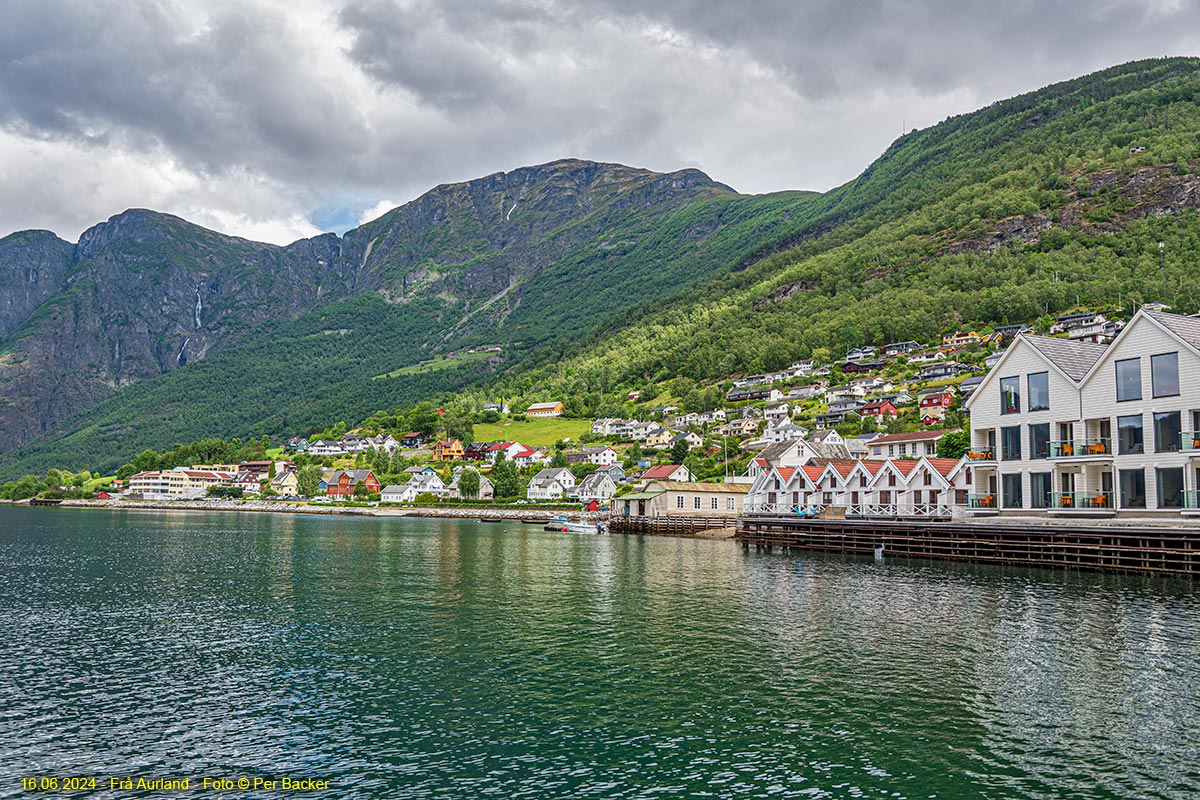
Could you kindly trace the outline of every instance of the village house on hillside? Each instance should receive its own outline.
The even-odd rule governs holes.
[[[556,500],[563,499],[576,485],[575,475],[567,468],[548,468],[539,471],[530,482],[527,491],[527,497],[532,500]]]
[[[451,439],[449,440],[439,440],[434,443],[432,447],[432,460],[442,462],[462,460],[465,454],[465,451],[461,441],[457,439]]]
[[[649,467],[638,477],[643,483],[656,480],[679,482],[695,482],[695,477],[686,466],[678,464],[669,464]]]
[[[413,503],[420,494],[430,494],[436,497],[444,497],[450,493],[439,476],[431,470],[414,474],[406,484],[392,485],[383,488],[380,493],[380,501],[384,503]]]
[[[525,415],[529,417],[549,418],[561,416],[565,411],[565,407],[563,403],[559,401],[550,402],[536,403],[530,405],[525,411]]]
[[[612,498],[616,491],[616,484],[608,473],[599,471],[585,477],[578,485],[577,492],[579,501],[583,503],[594,501],[601,504],[605,504]]]
[[[494,500],[494,484],[489,478],[472,467],[456,467],[453,472],[451,482],[447,488],[447,495],[451,500],[469,499]],[[459,487],[459,483],[464,471],[471,471],[479,476],[479,490],[477,494],[467,498],[463,497]]]
[[[340,499],[348,499],[352,497],[356,487],[361,483],[367,491],[379,492],[381,487],[373,471],[368,469],[356,469],[352,470],[329,470],[324,472],[318,483],[318,490],[331,498]]]
[[[937,443],[947,431],[941,430],[926,431],[885,435],[870,442],[868,459],[917,458],[921,456],[935,456]]]

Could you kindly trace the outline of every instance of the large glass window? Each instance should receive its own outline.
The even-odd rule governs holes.
[[[1181,441],[1181,415],[1179,411],[1154,413],[1155,452],[1173,452],[1179,450]]]
[[[1028,395],[1028,411],[1046,410],[1050,409],[1048,372],[1042,372],[1027,375]]]
[[[1144,508],[1146,504],[1145,489],[1145,474],[1143,469],[1135,469],[1133,470],[1120,470],[1119,475],[1121,498],[1121,504],[1123,508]]]
[[[1013,377],[1001,378],[1000,383],[1000,396],[1001,406],[1000,413],[1005,414],[1020,413],[1020,394],[1019,387],[1020,381],[1018,376]]]
[[[1178,396],[1180,392],[1178,365],[1178,352],[1151,356],[1152,397],[1159,397]]]
[[[1020,426],[1005,427],[1001,429],[1002,445],[1002,460],[1021,460]]]
[[[1002,477],[1003,501],[1004,508],[1019,508],[1023,506],[1022,497],[1022,475],[1019,473],[1015,474],[1007,474]]]
[[[1035,424],[1029,426],[1030,454],[1032,459],[1043,459],[1048,457],[1049,453],[1049,449],[1050,427],[1049,423]]]
[[[1142,400],[1140,364],[1140,358],[1131,359],[1119,360],[1115,362],[1116,392],[1116,401]]]
[[[1131,415],[1117,418],[1118,430],[1118,449],[1120,454],[1140,454],[1144,452],[1143,435],[1143,415]]]
[[[1156,470],[1156,484],[1157,508],[1183,508],[1183,468],[1178,468],[1160,468]]]
[[[1031,473],[1030,477],[1031,485],[1031,507],[1036,508],[1046,508],[1049,504],[1049,498],[1052,490],[1051,473],[1047,472],[1041,473]]]

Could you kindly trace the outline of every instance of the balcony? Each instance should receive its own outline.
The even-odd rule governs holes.
[[[1110,458],[1113,454],[1111,442],[1108,438],[1101,439],[1085,439],[1069,441],[1049,441],[1049,448],[1048,457],[1052,459],[1061,458]]]
[[[1181,493],[1181,507],[1183,513],[1190,516],[1200,514],[1200,491],[1192,490],[1186,490]]]
[[[966,508],[969,510],[994,511],[997,509],[997,496],[993,493],[987,494],[968,494]]]
[[[968,462],[992,462],[996,461],[994,448],[989,447],[978,450],[968,450],[966,454]]]
[[[1180,445],[1179,449],[1182,451],[1200,451],[1200,431],[1195,432],[1184,432],[1180,434]]]
[[[1089,512],[1103,514],[1112,513],[1114,508],[1114,499],[1111,492],[1052,492],[1049,497],[1049,508],[1054,511]]]

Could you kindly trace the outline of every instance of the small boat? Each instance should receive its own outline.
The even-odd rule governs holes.
[[[533,525],[544,526],[548,522],[544,519],[520,519],[521,524],[529,525]]]
[[[549,531],[592,534],[598,534],[603,532],[602,526],[598,523],[586,523],[579,521],[572,521],[561,515],[552,519],[544,526],[544,530]]]
[[[486,517],[482,518],[479,518],[479,522],[484,523],[501,523],[509,521],[508,519],[500,517]]]

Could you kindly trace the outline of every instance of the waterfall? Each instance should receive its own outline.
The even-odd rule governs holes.
[[[201,318],[203,308],[201,296],[201,285],[196,286],[196,301],[194,309],[194,316],[195,326],[198,330],[202,325]]]
[[[181,347],[176,359],[177,366],[183,366],[182,360],[184,356],[184,352],[188,343],[190,342],[190,337],[184,340],[185,341]]]

